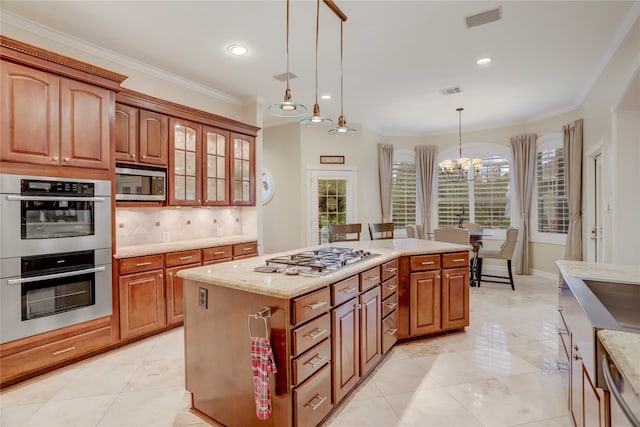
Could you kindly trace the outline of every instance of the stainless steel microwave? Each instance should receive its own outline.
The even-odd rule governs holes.
[[[116,170],[116,200],[129,201],[162,201],[166,200],[166,171],[129,168],[117,168]]]

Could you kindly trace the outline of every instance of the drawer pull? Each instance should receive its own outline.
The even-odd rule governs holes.
[[[393,302],[395,303],[385,303],[385,307],[389,309],[394,309],[397,305],[397,303]]]
[[[397,271],[397,268],[386,268],[385,271],[391,273],[393,273]]]
[[[562,370],[569,370],[569,363],[565,362],[561,362],[557,360],[556,359],[557,369]]]
[[[397,289],[397,285],[389,285],[385,286],[386,289],[390,291],[392,291],[396,289]]]
[[[436,263],[433,261],[425,261],[420,264],[425,265],[432,265]]]
[[[564,309],[564,306],[558,305],[556,307],[557,311],[561,312],[564,311],[565,307]]]
[[[326,356],[322,356],[322,357],[318,354],[317,354],[303,364],[308,365],[310,365],[312,369],[315,369],[317,365],[318,366],[326,361],[328,357]]]
[[[392,328],[394,329],[389,329],[385,331],[385,334],[393,336],[394,335],[397,333],[397,328]]]
[[[375,282],[379,281],[379,276],[372,276],[374,277],[369,277],[365,279],[369,281],[373,281]]]
[[[178,258],[181,260],[186,260],[191,259],[194,257],[192,256],[185,256]]]
[[[317,409],[327,400],[328,396],[320,397],[320,393],[316,393],[312,399],[303,406],[307,406],[311,407],[312,411],[314,411]],[[315,403],[311,403],[315,401],[317,402]]]
[[[577,360],[581,360],[582,358],[583,357],[578,354],[574,354],[573,358],[577,361]]]
[[[320,330],[317,328],[314,329],[303,336],[308,337],[309,337],[313,340],[315,340],[326,333],[328,329],[324,329]]]
[[[175,275],[175,273],[171,272],[170,272],[167,274],[171,277],[174,277]]]
[[[67,352],[75,350],[76,348],[77,347],[74,346],[61,350],[53,352],[52,355],[56,356]]]
[[[568,330],[564,328],[556,327],[556,328],[558,335],[568,335]]]
[[[340,292],[344,293],[349,294],[355,291],[357,291],[357,287],[352,287],[350,288],[344,289],[340,291]]]
[[[253,248],[251,247],[246,247],[241,250],[246,251],[253,250]]]
[[[463,262],[467,260],[464,258],[457,258],[452,260],[454,262]]]
[[[327,301],[320,301],[315,303],[306,305],[305,307],[307,307],[311,310],[315,310],[328,304]]]
[[[214,255],[223,255],[226,253],[223,251],[217,251],[219,252],[214,252]]]
[[[137,263],[136,266],[138,267],[150,265],[153,263],[151,262],[143,262],[141,263]]]

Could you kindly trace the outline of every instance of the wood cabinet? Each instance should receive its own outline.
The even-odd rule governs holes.
[[[57,166],[66,166],[99,169],[110,169],[110,157],[111,113],[115,99],[115,93],[111,90],[1,60],[2,72],[2,109],[1,118],[2,128],[1,155],[0,160],[5,161]]]
[[[230,160],[229,139],[229,132],[224,130],[205,125],[203,128],[203,153],[202,158],[203,162],[202,166],[203,174],[203,205],[212,206],[224,206],[230,204],[229,199],[230,192],[229,177]]]
[[[231,205],[255,205],[255,138],[237,133],[231,133],[232,143],[230,168],[231,186]]]
[[[170,130],[169,183],[169,205],[198,206],[202,204],[202,168],[201,164],[197,159],[201,158],[202,124],[175,118],[170,118]]]
[[[252,257],[258,255],[257,242],[249,242],[245,243],[233,244],[233,260]]]
[[[442,271],[441,286],[442,293],[441,298],[442,305],[441,307],[442,323],[443,330],[461,328],[469,325],[469,267],[458,268],[445,269]]]
[[[332,357],[333,371],[333,401],[335,405],[354,387],[360,377],[360,371],[359,367],[360,363],[359,352],[360,338],[360,320],[358,304],[358,298],[353,298],[337,308],[333,309],[331,313],[332,319],[332,329],[333,351]]]
[[[162,114],[137,108],[126,104],[116,103],[116,125],[115,150],[116,162],[137,163],[147,165],[166,167],[168,162],[168,146],[169,128],[168,117]]]
[[[165,290],[166,302],[165,306],[166,316],[166,325],[176,325],[182,323],[184,315],[183,298],[183,286],[182,279],[177,276],[177,272],[183,269],[201,266],[202,250],[190,250],[165,254]]]
[[[410,277],[410,332],[412,336],[428,334],[440,331],[442,329],[441,316],[441,287],[440,274],[439,270],[431,271],[412,273]]]
[[[381,266],[381,277],[383,281],[380,286],[382,303],[381,351],[383,355],[396,343],[398,327],[397,320],[398,319],[397,312],[399,307],[398,284],[399,260],[395,259],[386,263]]]
[[[233,246],[229,245],[217,247],[207,248],[202,250],[203,254],[202,255],[203,265],[208,265],[228,261],[232,260],[233,254]],[[256,253],[257,256],[257,250]]]
[[[381,296],[380,287],[376,286],[359,297],[360,317],[360,375],[363,376],[372,368],[377,364],[381,357],[381,322],[382,318],[381,313]]]

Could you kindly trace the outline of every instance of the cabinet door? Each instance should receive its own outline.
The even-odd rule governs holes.
[[[60,77],[60,153],[62,165],[100,169],[110,169],[111,124],[110,120],[115,103],[115,95],[112,91],[81,82]]]
[[[119,280],[120,326],[121,339],[125,339],[151,332],[164,326],[165,322],[164,295],[164,277],[161,270],[143,273],[121,276]]]
[[[591,379],[589,374],[585,368],[583,363],[580,363],[582,370],[583,402],[582,402],[584,421],[584,427],[605,427],[604,397],[604,391],[595,387]],[[614,399],[614,404],[616,404]]]
[[[177,276],[177,272],[183,269],[197,267],[201,265],[198,263],[188,265],[170,268],[166,268],[166,279],[165,283],[166,289],[166,324],[169,325],[181,323],[184,317],[183,296],[183,280]]]
[[[440,270],[411,273],[410,278],[410,335],[415,336],[437,332],[441,330],[441,293]]]
[[[376,286],[375,288],[361,295],[360,297],[360,376],[363,376],[377,363],[381,356],[381,294],[380,287]]]
[[[1,69],[1,100],[0,111],[1,123],[0,160],[18,162],[52,165],[58,165],[60,153],[59,124],[59,78],[55,75],[39,71],[4,61],[0,61]]]
[[[448,269],[442,270],[442,329],[451,329],[462,328],[469,325],[469,270],[466,266],[461,268]]]
[[[332,331],[333,349],[332,358],[333,362],[332,366],[333,372],[333,401],[335,406],[349,391],[356,383],[359,378],[359,319],[358,300],[355,298],[331,311],[332,319]]]
[[[138,109],[124,104],[116,104],[115,117],[116,128],[115,141],[115,155],[116,161],[137,162],[137,147],[138,125]]]
[[[230,160],[231,189],[232,205],[255,205],[255,141],[253,137],[237,134],[231,134],[232,141],[232,156]]]
[[[582,409],[582,363],[581,356],[579,353],[579,349],[573,341],[573,334],[571,334],[571,339],[572,343],[571,346],[570,369],[570,412],[575,426],[582,427],[583,414]]]
[[[229,133],[209,126],[203,126],[203,205],[229,205]]]
[[[168,150],[168,130],[169,126],[168,121],[168,117],[161,114],[144,110],[140,110],[139,115],[139,155],[138,162],[145,164],[163,166],[167,166]]]
[[[196,123],[170,117],[170,135],[169,178],[170,182],[169,201],[171,205],[186,205],[197,206],[201,204],[201,165],[197,160],[201,155],[201,125]]]

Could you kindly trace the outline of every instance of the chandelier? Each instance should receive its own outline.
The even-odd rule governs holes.
[[[440,170],[448,177],[453,180],[464,181],[473,181],[482,166],[482,159],[478,158],[466,158],[462,156],[461,120],[461,113],[465,108],[460,107],[456,109],[459,115],[459,155],[458,159],[450,160],[444,160],[439,163]]]

